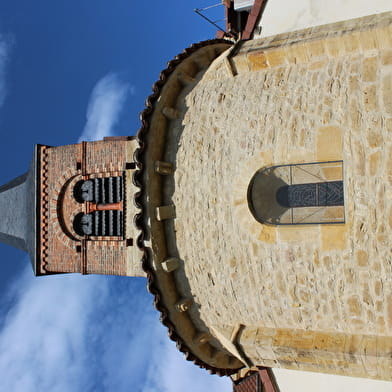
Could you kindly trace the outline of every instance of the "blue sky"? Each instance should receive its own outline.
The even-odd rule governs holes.
[[[193,13],[193,8],[212,4],[204,1],[136,2],[128,0],[83,0],[57,1],[3,0],[0,4],[0,132],[1,136],[0,183],[4,183],[26,171],[32,156],[34,144],[62,145],[84,140],[100,139],[106,135],[133,135],[139,127],[138,113],[143,109],[145,99],[150,93],[151,87],[168,60],[194,42],[215,37],[215,29]],[[0,375],[3,391],[133,391],[137,392],[214,391],[231,391],[229,380],[212,376],[185,360],[168,338],[152,305],[152,297],[147,292],[145,279],[139,278],[70,275],[34,278],[27,255],[0,243],[0,252],[3,271],[0,277]]]

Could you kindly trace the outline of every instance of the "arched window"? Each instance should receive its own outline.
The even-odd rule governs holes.
[[[75,216],[73,223],[74,230],[78,235],[85,236],[123,236],[123,178],[120,176],[113,177],[97,178],[79,181],[74,188],[74,197],[78,202],[86,204],[87,213],[80,213]]]
[[[311,224],[344,223],[344,200],[343,161],[282,165],[265,168],[256,172],[250,183],[248,190],[248,199],[249,207],[255,219],[260,222],[278,225],[299,224]]]
[[[123,236],[123,215],[122,211],[116,210],[104,210],[102,211],[96,211],[86,214],[80,213],[75,216],[73,224],[75,232],[81,236]]]
[[[79,181],[74,188],[74,196],[77,201],[81,203],[88,201],[93,202],[99,204],[112,203],[116,203],[123,200],[123,179],[120,175],[115,177],[111,177],[97,178],[86,180]]]

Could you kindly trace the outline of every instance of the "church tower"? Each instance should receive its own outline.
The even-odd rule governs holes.
[[[135,169],[133,155],[137,142],[131,137],[107,137],[103,141],[83,142],[78,144],[56,147],[37,145],[30,171],[0,188],[0,206],[3,217],[0,223],[0,240],[25,251],[29,254],[35,275],[41,275],[76,272],[84,274],[108,274],[138,276],[144,276],[140,264],[141,252],[136,245],[138,233],[132,221],[138,211],[132,202],[137,189],[132,182],[132,176]]]

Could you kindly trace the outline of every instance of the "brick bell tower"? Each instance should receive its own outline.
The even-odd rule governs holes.
[[[0,240],[27,252],[30,257],[35,275],[77,272],[84,274],[109,274],[133,276],[144,276],[140,263],[141,253],[135,245],[138,233],[132,222],[137,211],[132,201],[137,190],[131,182],[135,164],[132,157],[137,143],[132,137],[108,137],[101,141],[90,142],[54,147],[39,145],[35,147],[33,160],[29,171],[0,188],[0,207],[3,217],[0,223]],[[12,208],[16,199],[19,209]]]

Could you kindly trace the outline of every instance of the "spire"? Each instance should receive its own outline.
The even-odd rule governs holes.
[[[36,200],[37,164],[36,153],[35,151],[33,161],[28,172],[16,178],[4,185],[0,187],[0,241],[7,244],[22,250],[28,253],[35,272],[36,248],[36,229],[37,215]]]

